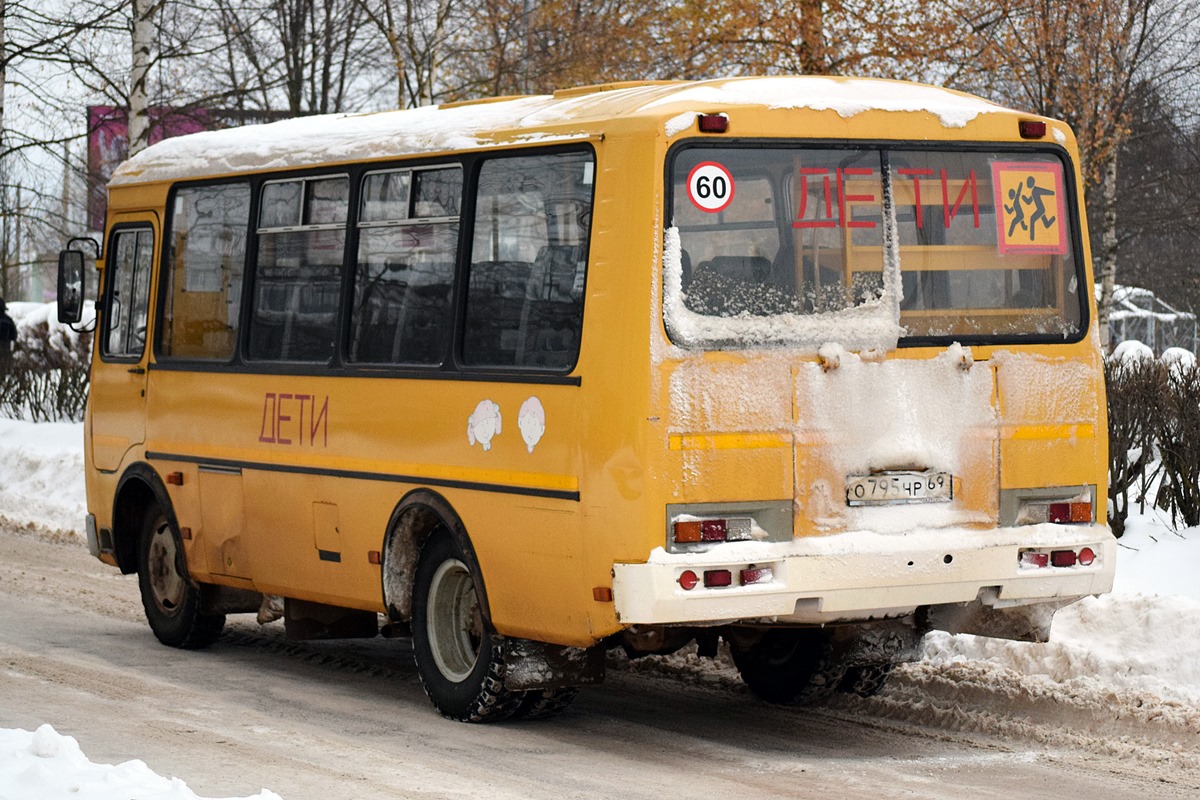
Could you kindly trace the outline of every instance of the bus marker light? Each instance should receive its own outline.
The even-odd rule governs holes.
[[[1030,139],[1036,139],[1043,138],[1046,134],[1047,127],[1045,121],[1029,120],[1021,120],[1019,123],[1019,130],[1021,138]]]
[[[1030,551],[1023,551],[1020,555],[1020,565],[1026,567],[1040,568],[1049,566],[1050,555],[1044,552]]]
[[[686,570],[679,576],[678,581],[681,587],[685,590],[691,590],[698,584],[699,579],[696,573],[691,570]]]
[[[729,118],[722,114],[705,114],[699,116],[699,131],[709,133],[725,133],[728,128]]]
[[[182,486],[184,482],[184,477],[182,472],[171,472],[166,475],[166,484],[173,485]]]
[[[727,587],[732,585],[732,574],[730,570],[724,569],[706,570],[704,573],[704,584],[706,588],[721,587]]]
[[[596,602],[613,602],[613,595],[611,587],[602,586],[602,587],[593,587],[593,597]]]
[[[1096,555],[1094,551],[1091,548],[1085,547],[1078,552],[1078,563],[1082,566],[1089,566],[1095,561]]]
[[[381,555],[381,551],[371,550],[367,553],[368,557],[368,563],[375,565],[380,565],[382,562]]]
[[[1058,550],[1051,553],[1051,562],[1054,567],[1070,567],[1075,565],[1077,561],[1077,555],[1075,551],[1071,550]]]

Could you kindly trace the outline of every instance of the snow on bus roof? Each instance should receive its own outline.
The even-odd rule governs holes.
[[[763,78],[735,78],[698,82],[653,82],[569,90],[559,93],[398,111],[312,116],[171,138],[151,146],[116,168],[109,185],[180,179],[487,147],[499,144],[544,143],[568,141],[594,131],[589,124],[606,117],[637,116],[661,117],[668,123],[679,118],[681,112],[710,113],[739,106],[799,109],[832,110],[845,119],[869,110],[931,113],[946,127],[960,128],[982,113],[1013,113],[1009,109],[967,94],[926,85],[874,79],[807,77],[771,77]]]

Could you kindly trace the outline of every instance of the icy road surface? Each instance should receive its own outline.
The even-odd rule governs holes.
[[[159,646],[144,622],[135,580],[93,560],[74,538],[62,541],[0,524],[0,727],[32,730],[48,722],[61,734],[74,736],[91,761],[110,764],[140,757],[158,774],[179,776],[200,796],[250,795],[266,787],[288,800],[339,798],[654,798],[680,796],[891,798],[1064,798],[1197,797],[1200,793],[1200,731],[1194,709],[1112,696],[1077,700],[1045,694],[979,662],[908,668],[879,698],[844,698],[818,709],[781,709],[757,702],[720,666],[688,659],[614,666],[605,685],[590,689],[559,719],[494,726],[471,726],[445,721],[432,710],[420,687],[406,641],[287,642],[278,623],[264,628],[237,616],[215,647],[190,653]]]

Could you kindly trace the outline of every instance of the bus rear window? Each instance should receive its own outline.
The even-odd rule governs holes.
[[[881,319],[899,314],[899,338],[913,343],[930,340],[996,341],[1031,337],[1071,340],[1081,336],[1083,315],[1082,278],[1074,246],[1077,221],[1067,197],[1064,165],[1057,155],[1046,152],[876,148],[759,148],[691,148],[678,151],[672,165],[671,227],[678,237],[680,311],[692,320],[688,326],[668,317],[668,329],[680,343],[722,346],[836,339],[836,320],[862,319],[878,309]],[[723,334],[721,319],[731,322]]]

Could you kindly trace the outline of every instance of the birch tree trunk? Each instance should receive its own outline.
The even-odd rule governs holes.
[[[132,65],[128,120],[128,155],[131,157],[150,145],[150,125],[147,92],[147,80],[151,62],[151,51],[154,38],[154,18],[161,6],[162,0],[132,0],[133,29],[132,34]]]
[[[1114,147],[1109,153],[1103,166],[1101,192],[1102,214],[1101,249],[1099,262],[1100,290],[1098,301],[1098,321],[1102,346],[1107,350],[1110,344],[1109,318],[1116,281],[1118,246],[1117,217],[1117,193],[1118,161],[1117,152]]]

